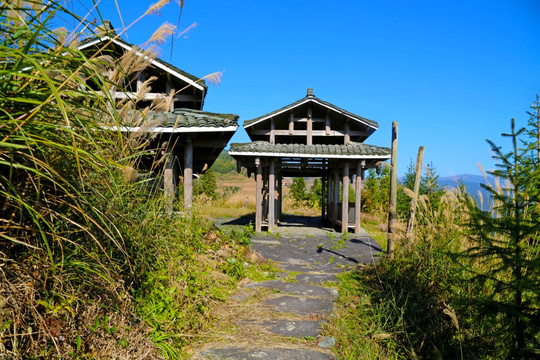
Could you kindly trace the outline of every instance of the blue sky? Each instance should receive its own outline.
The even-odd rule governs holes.
[[[477,162],[489,169],[493,167],[490,150],[484,139],[490,139],[501,145],[506,145],[500,134],[509,130],[510,118],[515,117],[519,125],[525,125],[529,117],[525,114],[540,89],[540,0],[484,1],[480,0],[356,1],[258,0],[218,1],[185,0],[179,30],[198,24],[184,36],[175,39],[171,58],[171,40],[161,46],[161,58],[199,77],[221,70],[225,73],[219,86],[210,86],[204,109],[208,111],[239,114],[240,123],[267,113],[304,97],[308,87],[313,88],[316,96],[354,113],[379,122],[379,130],[365,142],[390,147],[392,121],[399,122],[399,173],[403,174],[421,144],[425,146],[425,162],[432,162],[441,176],[469,173],[478,174]],[[180,8],[174,0],[159,13],[141,20],[127,32],[129,42],[140,45],[165,21],[177,24]],[[117,0],[126,26],[140,16],[152,2]],[[116,29],[122,26],[113,0],[103,0],[100,6],[102,17],[111,20]],[[232,142],[249,142],[247,135],[241,127]]]

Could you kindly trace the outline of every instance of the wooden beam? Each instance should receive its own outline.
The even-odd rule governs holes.
[[[327,189],[326,189],[328,201],[327,209],[326,220],[329,221],[331,220],[333,199],[332,200],[333,195],[332,188],[332,178],[330,174],[327,177]]]
[[[123,92],[117,91],[112,94],[114,99],[128,99],[137,100],[137,92]],[[186,95],[176,94],[173,99],[174,101],[197,102],[201,102],[202,100],[200,97],[192,95]],[[165,97],[168,95],[165,93],[148,93],[144,95],[142,100],[151,101],[159,97]],[[105,94],[100,91],[96,91],[97,96],[102,96]]]
[[[348,212],[349,208],[348,204],[349,186],[349,162],[345,161],[343,170],[342,191],[342,233],[348,232]]]
[[[307,110],[308,112],[307,132],[306,144],[308,145],[312,145],[313,141],[313,133],[312,135],[313,128],[312,113],[312,109],[309,105]]]
[[[255,160],[256,172],[256,209],[255,232],[261,232],[262,226],[262,165],[260,162],[260,158],[256,156]]]
[[[269,194],[268,217],[268,231],[273,233],[275,222],[275,162],[272,158],[269,165]]]
[[[345,130],[330,130],[328,131],[324,130],[312,130],[312,136],[331,136],[342,137],[346,136]],[[274,136],[285,136],[289,135],[304,136],[308,136],[308,130],[290,130],[274,129]],[[369,135],[367,131],[355,131],[349,130],[348,134],[350,140],[350,137],[366,136]],[[272,135],[270,130],[255,130],[251,132],[253,135],[266,136]]]
[[[187,137],[185,141],[184,154],[184,209],[186,213],[190,215],[192,206],[193,198],[193,149],[191,139],[190,137]]]

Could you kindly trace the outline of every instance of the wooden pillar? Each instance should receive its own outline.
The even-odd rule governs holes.
[[[294,131],[294,116],[292,112],[290,112],[289,117],[289,135],[292,135]]]
[[[327,178],[327,190],[328,204],[328,208],[326,220],[331,222],[332,216],[333,196],[332,185],[332,175],[330,171]]]
[[[170,138],[166,148],[166,159],[164,172],[163,176],[164,186],[164,193],[167,211],[172,211],[175,194],[174,168],[174,156],[172,140]]]
[[[264,167],[262,168],[263,174],[263,181],[262,202],[262,210],[263,208],[262,217],[262,221],[267,220],[268,212],[268,169],[266,165],[266,163],[264,163],[260,165]]]
[[[273,118],[271,118],[270,121],[270,138],[269,140],[270,144],[275,144],[275,123]]]
[[[363,168],[365,165],[365,161],[358,161],[356,166],[355,191],[355,233],[358,234],[361,232],[361,201],[362,179]]]
[[[328,114],[325,117],[325,133],[326,135],[330,135],[331,128],[330,125],[330,118]]]
[[[323,176],[321,178],[321,218],[323,222],[325,219],[325,207],[326,203],[325,199],[326,185],[326,178],[327,177]]]
[[[310,105],[308,105],[307,124],[307,135],[306,144],[308,145],[312,145],[312,136],[313,124],[312,113],[312,109]]]
[[[349,145],[350,141],[350,121],[347,117],[344,130],[345,131],[344,140],[344,145]]]
[[[269,166],[269,202],[268,207],[269,205],[268,214],[268,231],[273,233],[275,224],[275,160],[271,159]]]
[[[184,211],[189,214],[191,214],[191,211],[193,199],[193,149],[191,137],[188,136],[185,141],[184,154]]]
[[[332,226],[335,226],[337,220],[337,216],[339,199],[339,191],[340,185],[339,178],[338,169],[334,170],[333,192],[334,194],[333,199],[332,222]]]
[[[388,259],[392,260],[394,256],[395,236],[396,238],[395,229],[394,229],[397,216],[396,212],[397,196],[397,162],[398,140],[398,122],[392,122],[392,136],[391,159],[390,193],[389,200],[388,230],[387,239],[387,253]]]
[[[277,221],[281,220],[282,213],[283,197],[283,187],[282,176],[281,167],[278,171],[278,206],[277,217]]]
[[[346,233],[348,230],[348,212],[349,208],[348,204],[349,186],[349,164],[346,160],[344,164],[343,174],[343,178],[342,182],[343,186],[342,193],[342,233]]]
[[[255,231],[257,232],[261,232],[262,226],[262,170],[262,166],[260,163],[260,158],[256,157],[255,161],[256,171],[256,208]]]

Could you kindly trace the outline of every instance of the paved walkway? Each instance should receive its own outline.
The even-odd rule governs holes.
[[[274,234],[258,234],[252,240],[252,248],[265,258],[274,261],[282,271],[276,280],[246,284],[224,305],[222,317],[225,323],[235,323],[234,328],[216,335],[219,339],[196,352],[193,358],[203,360],[213,359],[218,360],[252,359],[273,360],[335,359],[331,349],[335,343],[332,337],[321,337],[320,327],[332,312],[334,301],[338,295],[334,285],[337,280],[336,274],[376,260],[381,249],[367,233],[343,235],[326,226],[317,218],[296,216],[283,219]],[[224,219],[217,222],[219,227],[242,225],[242,221],[237,219]]]

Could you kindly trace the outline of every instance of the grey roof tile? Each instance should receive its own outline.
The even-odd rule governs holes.
[[[263,141],[257,141],[249,143],[233,143],[230,147],[230,152],[269,153],[301,154],[302,155],[343,155],[372,156],[390,156],[391,151],[389,148],[370,145],[362,143],[352,142],[347,145],[319,145],[291,144],[273,144]]]

